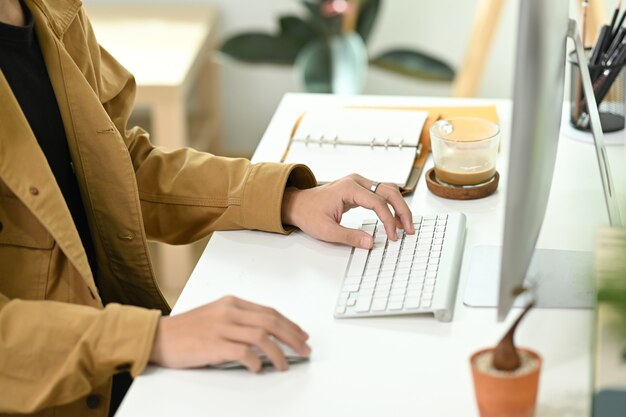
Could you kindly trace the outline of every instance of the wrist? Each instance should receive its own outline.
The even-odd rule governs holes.
[[[152,348],[149,357],[149,362],[155,364],[159,365],[163,365],[164,353],[164,346],[166,338],[165,334],[167,325],[166,323],[167,317],[161,317],[159,320],[153,341]]]
[[[294,217],[296,203],[298,196],[301,191],[294,187],[287,187],[284,192],[282,201],[281,210],[281,220],[282,224],[287,225],[297,226],[296,221]]]

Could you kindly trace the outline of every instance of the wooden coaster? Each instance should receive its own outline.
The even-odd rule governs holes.
[[[461,186],[443,185],[436,180],[434,167],[427,171],[425,178],[428,188],[432,193],[443,198],[461,200],[467,200],[483,198],[492,194],[496,191],[499,181],[499,174],[497,171],[491,180],[483,184],[475,186]]]

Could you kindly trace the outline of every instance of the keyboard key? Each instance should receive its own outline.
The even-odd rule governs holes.
[[[420,294],[424,283],[420,282],[409,281],[408,285],[407,286],[407,292],[413,290],[420,290]]]
[[[425,240],[419,241],[418,242],[415,247],[414,251],[417,257],[418,256],[428,256],[431,250],[431,247],[432,243],[430,239],[429,240]]]
[[[374,295],[376,296],[377,292],[379,294],[388,294],[391,289],[391,284],[383,284],[383,285],[376,286]]]
[[[367,259],[368,254],[368,250],[355,248],[354,251],[347,275],[348,276],[359,276],[363,273]]]
[[[342,288],[342,291],[353,292],[359,291],[360,283],[347,284],[345,282]]]
[[[359,296],[356,303],[355,307],[355,311],[360,312],[366,312],[370,310],[371,303],[372,301],[372,297],[367,297]]]
[[[418,308],[420,305],[420,301],[421,301],[419,297],[408,297],[408,295],[405,301],[404,306],[404,307],[408,309],[413,308]]]
[[[376,282],[377,280],[377,275],[371,274],[373,275],[364,275],[362,279],[362,284]]]
[[[347,300],[347,303],[345,303],[349,306],[354,306],[356,302],[357,298],[357,297],[356,293],[351,293]]]
[[[387,287],[383,288],[376,288],[373,295],[374,298],[386,297],[388,296],[390,291],[390,287]]]
[[[360,289],[361,293],[363,290],[371,289],[374,289],[376,285],[376,281],[374,280],[375,281],[370,281],[361,283]]]
[[[369,297],[371,298],[374,292],[374,288],[365,288],[359,290],[359,296],[365,297]]]
[[[388,276],[385,276],[381,275],[378,280],[377,283],[380,285],[386,284],[389,283],[389,284],[393,281],[393,277],[392,275]]]
[[[385,260],[380,270],[381,271],[394,271],[396,268],[397,264],[388,260]]]
[[[397,288],[402,288],[402,289],[406,288],[408,281],[408,277],[396,277],[392,284],[392,289]]]
[[[337,305],[336,310],[336,314],[340,315],[345,314],[346,310],[346,306],[344,305]]]
[[[411,269],[413,272],[414,273],[425,273],[427,268],[427,264],[424,262],[419,262],[419,259],[417,262],[412,265]]]
[[[390,296],[403,296],[405,293],[405,289],[403,288],[393,288],[393,286],[390,292]]]
[[[385,310],[387,306],[387,299],[386,297],[383,297],[379,298],[374,298],[372,303],[371,310],[374,311],[380,312]]]
[[[361,228],[361,229],[372,236],[374,233],[376,227],[376,223],[368,223],[363,225]]]
[[[406,294],[406,298],[419,298],[421,295],[422,291],[420,290],[407,290]]]
[[[388,309],[393,311],[396,310],[401,310],[403,306],[404,298],[403,296],[392,296],[389,298],[388,305]]]
[[[410,274],[411,270],[409,266],[398,266],[396,270],[396,275],[399,276],[407,276],[407,278]]]

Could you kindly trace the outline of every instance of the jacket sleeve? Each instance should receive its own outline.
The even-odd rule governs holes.
[[[136,87],[133,76],[115,60],[109,53],[98,45],[87,19],[83,13],[84,25],[88,38],[100,99],[119,132],[123,135],[130,153],[136,176],[146,231],[148,238],[174,244],[188,243],[199,239],[215,230],[244,229],[254,229],[285,233],[280,215],[283,192],[287,184],[300,188],[309,188],[316,185],[315,177],[306,166],[274,163],[251,164],[247,159],[220,157],[186,148],[173,150],[152,146],[147,133],[137,126],[127,131],[127,123],[134,104]]]
[[[140,374],[147,364],[160,312],[116,304],[110,304],[103,310],[90,307],[50,301],[28,301],[8,298],[0,293],[0,393],[0,413],[30,413],[55,405],[61,405],[77,400],[103,384],[116,372],[129,371],[134,376]]]

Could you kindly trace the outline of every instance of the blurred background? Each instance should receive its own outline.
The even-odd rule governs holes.
[[[310,13],[300,0],[188,0],[184,3],[171,0],[85,0],[84,4],[100,43],[136,76],[139,89],[133,121],[151,131],[155,143],[171,147],[190,146],[224,156],[251,157],[283,94],[304,90],[297,67],[290,64],[244,62],[220,51],[225,41],[245,32],[279,33],[279,17],[290,15],[305,19]],[[360,92],[364,94],[421,96],[465,96],[487,98],[511,98],[516,40],[518,0],[381,0],[375,21],[368,36],[366,50],[370,58],[393,48],[409,49],[440,61],[454,72],[450,80],[435,80],[404,75],[372,65],[368,67]],[[156,262],[161,285],[170,301],[174,302],[206,242],[188,248],[153,245],[152,250],[161,251]],[[478,65],[471,88],[459,92],[455,83],[468,60],[480,59],[484,55],[484,65]],[[606,1],[599,6],[604,18],[610,15],[613,2]],[[578,2],[572,0],[570,14],[577,19],[579,14]]]

